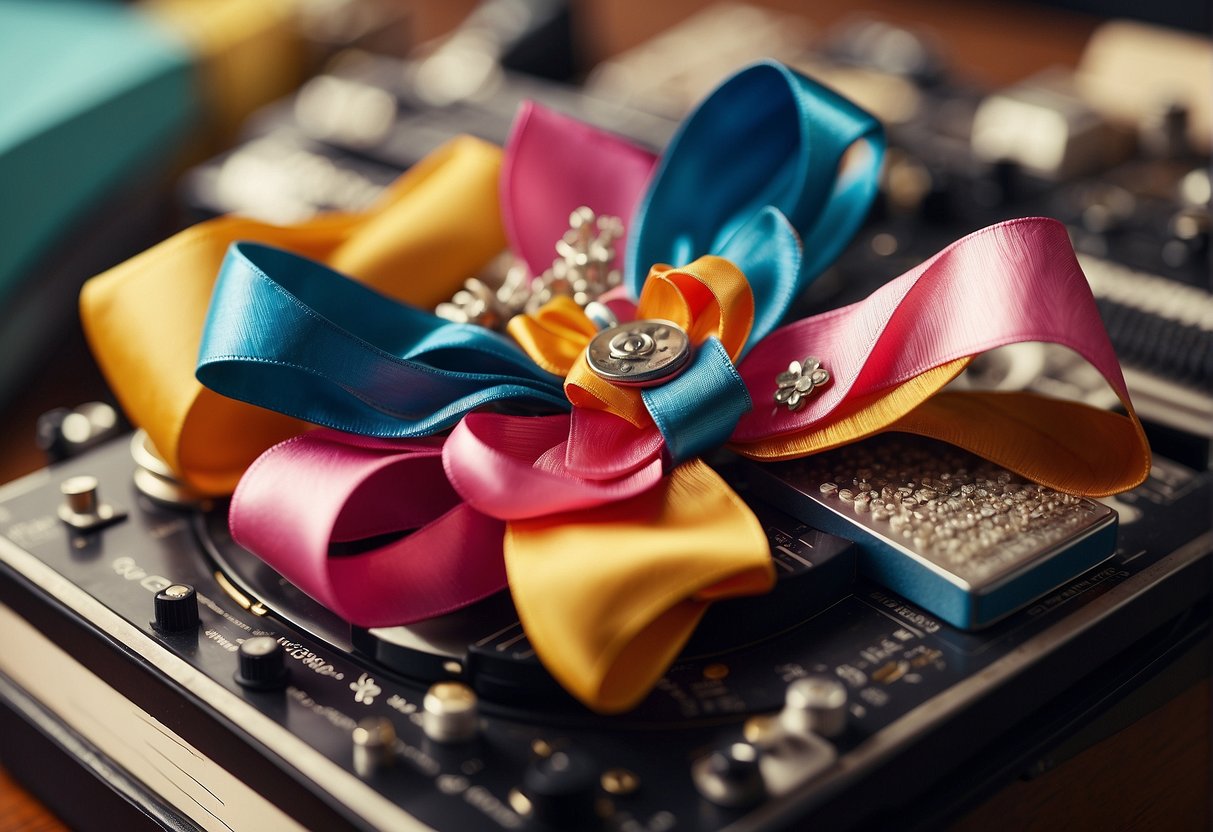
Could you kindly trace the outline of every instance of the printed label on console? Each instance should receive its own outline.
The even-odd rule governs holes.
[[[320,676],[333,678],[337,680],[344,680],[345,674],[335,668],[331,662],[307,648],[299,642],[294,642],[284,637],[280,637],[276,640],[284,649],[287,656],[297,661],[305,667]]]

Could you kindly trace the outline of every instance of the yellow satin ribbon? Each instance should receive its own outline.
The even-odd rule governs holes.
[[[967,450],[1041,484],[1063,492],[1087,496],[1107,496],[1134,488],[1148,478],[1151,461],[1148,440],[1128,398],[1121,397],[1125,415],[1074,402],[1053,399],[1028,392],[952,391],[941,390],[973,360],[967,356],[934,368],[887,390],[850,405],[841,416],[816,429],[729,447],[740,454],[763,462],[792,459],[847,444],[882,431],[900,431],[933,437]]]
[[[713,599],[766,592],[775,580],[768,542],[763,529],[743,501],[706,464],[694,459],[677,467],[656,488],[628,500],[570,514],[509,523],[505,540],[505,560],[511,592],[523,627],[544,665],[562,686],[591,708],[608,714],[633,708],[668,669]]]
[[[589,510],[509,524],[504,544],[510,589],[523,626],[542,663],[565,688],[594,710],[613,713],[635,707],[676,657],[712,600],[768,591],[774,579],[768,540],[756,519],[732,489],[699,459],[680,465],[655,488],[635,498]],[[709,255],[679,269],[661,265],[652,268],[638,301],[636,317],[670,320],[685,329],[695,345],[714,335],[736,360],[754,323],[754,300],[746,277],[729,261]],[[508,331],[539,365],[566,376],[565,393],[575,406],[605,409],[640,427],[653,425],[637,389],[616,386],[594,374],[585,362],[585,349],[598,330],[574,302],[561,299],[545,305],[537,314],[513,318]]]
[[[201,386],[193,375],[214,279],[230,242],[252,240],[282,247],[324,262],[399,299],[428,309],[451,295],[460,283],[507,246],[496,198],[502,151],[495,146],[463,136],[440,148],[401,177],[369,211],[357,214],[329,214],[293,226],[279,226],[240,217],[222,217],[190,228],[86,283],[81,296],[81,316],[92,351],[128,417],[147,432],[160,454],[185,482],[206,494],[229,494],[245,469],[262,451],[308,427],[294,419],[219,396]]]

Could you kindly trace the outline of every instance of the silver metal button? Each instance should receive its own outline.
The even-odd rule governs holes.
[[[393,723],[385,717],[368,717],[359,721],[352,734],[354,765],[360,777],[368,777],[378,769],[389,765],[393,762],[396,750],[397,735]]]
[[[792,731],[803,732],[814,732],[826,737],[836,737],[845,730],[848,718],[848,694],[846,686],[836,679],[820,676],[812,676],[794,680],[786,689],[785,704],[780,716],[785,727]]]
[[[459,682],[439,682],[429,688],[423,700],[422,728],[428,738],[438,743],[456,743],[465,742],[475,737],[479,729],[478,698],[471,688]]]
[[[671,378],[683,369],[689,360],[691,351],[689,336],[681,327],[669,321],[655,320],[636,321],[612,327],[599,333],[590,343],[586,357],[591,370],[601,377],[617,384],[635,386],[650,386]]]
[[[126,513],[100,500],[98,493],[98,483],[95,477],[87,475],[81,475],[70,478],[62,483],[60,489],[65,501],[58,507],[58,515],[62,521],[79,531],[91,531],[108,525],[126,518]]]

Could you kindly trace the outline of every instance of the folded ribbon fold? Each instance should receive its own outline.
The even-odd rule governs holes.
[[[197,369],[198,379],[216,392],[318,424],[367,436],[408,437],[430,434],[448,427],[473,409],[505,399],[557,410],[567,408],[558,379],[537,366],[510,339],[478,326],[448,322],[432,314],[389,299],[317,263],[281,250],[256,244],[234,243],[220,271],[202,340]]]
[[[324,261],[397,298],[428,308],[451,294],[460,282],[504,248],[505,238],[496,198],[501,160],[500,148],[463,136],[440,148],[404,175],[364,214],[328,214],[293,226],[279,226],[240,217],[225,217],[196,225],[87,282],[80,297],[81,317],[92,351],[127,415],[148,433],[163,458],[189,484],[206,493],[229,494],[243,472],[260,452],[306,427],[295,420],[222,397],[197,383],[194,373],[203,326],[216,275],[232,241],[257,240]]]
[[[261,557],[295,585],[352,623],[368,627],[397,625],[440,615],[504,589],[506,582],[501,552],[503,523],[478,512],[463,502],[442,476],[442,442],[431,438],[401,441],[375,440],[320,429],[280,443],[257,459],[233,495],[229,521],[233,539]],[[367,541],[360,552],[335,554],[334,544]],[[281,522],[284,504],[294,508],[288,523]]]

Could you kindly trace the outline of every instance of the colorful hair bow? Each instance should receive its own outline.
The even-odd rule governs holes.
[[[357,624],[376,626],[416,621],[476,600],[508,584],[530,643],[558,682],[593,709],[618,712],[637,704],[676,655],[711,601],[768,589],[773,577],[767,538],[748,508],[698,456],[724,443],[755,459],[780,459],[814,452],[890,429],[924,433],[961,445],[1046,484],[1076,493],[1114,493],[1139,483],[1149,471],[1149,452],[1089,290],[1060,224],[1039,218],[1006,223],[972,234],[858,304],[777,328],[789,305],[850,239],[874,195],[883,142],[876,122],[850,103],[780,65],[766,63],[742,70],[711,95],[682,126],[641,198],[650,158],[624,142],[535,107],[524,112],[507,149],[502,198],[512,248],[539,271],[576,206],[630,217],[624,293],[608,299],[620,320],[656,320],[630,347],[626,328],[612,350],[654,350],[665,326],[685,333],[691,351],[684,370],[645,388],[623,384],[591,365],[586,349],[599,330],[576,304],[561,300],[510,322],[510,339],[470,325],[452,324],[359,287],[325,266],[262,245],[233,245],[220,272],[199,355],[198,378],[216,391],[342,431],[315,431],[268,450],[245,474],[230,506],[233,536],[305,590]],[[982,351],[1024,340],[1052,341],[1072,347],[1103,374],[1125,405],[1127,416],[1022,393],[956,393],[939,390]],[[413,531],[360,555],[329,556],[331,542]],[[551,415],[508,415],[498,410],[521,405]],[[428,436],[453,425],[445,441]]]

